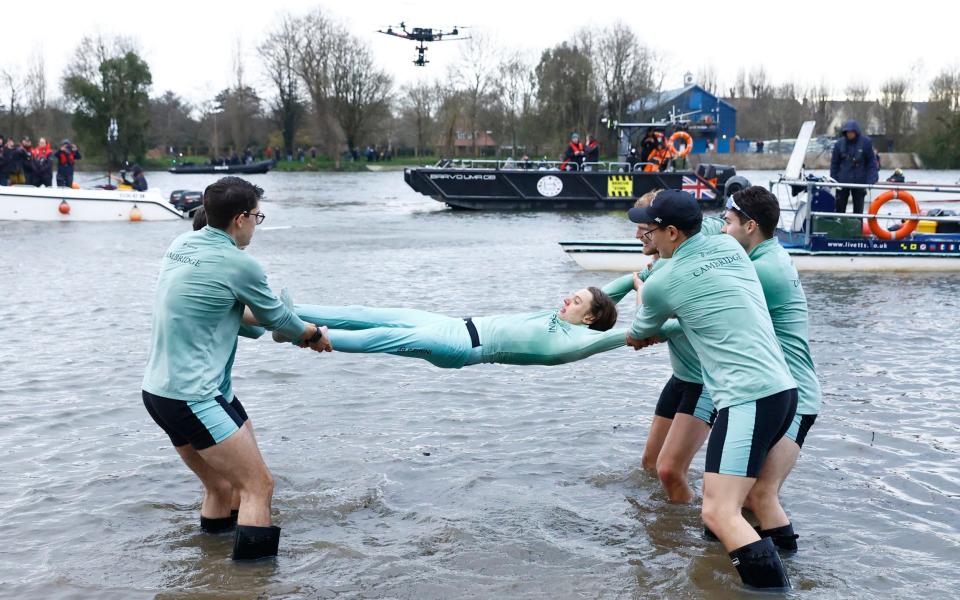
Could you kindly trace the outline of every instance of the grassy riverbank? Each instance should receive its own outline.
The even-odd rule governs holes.
[[[342,160],[338,166],[334,160],[318,156],[315,160],[305,156],[304,161],[278,161],[273,170],[287,172],[326,172],[330,171],[353,172],[396,170],[411,166],[431,165],[437,163],[438,157],[433,156],[411,157],[395,157],[387,161],[368,162],[362,157],[356,161]],[[101,156],[85,156],[83,160],[77,162],[77,171],[106,171],[107,167],[106,158]],[[176,164],[170,158],[146,158],[140,164],[146,171],[164,171]],[[178,163],[206,164],[209,157],[201,156],[185,156],[178,159]]]

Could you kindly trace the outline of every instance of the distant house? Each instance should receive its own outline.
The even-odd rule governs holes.
[[[690,121],[687,129],[694,141],[692,153],[702,153],[706,151],[708,143],[712,143],[716,152],[729,153],[736,136],[736,108],[694,83],[693,74],[687,73],[684,78],[684,87],[664,91],[641,98],[629,107],[628,112],[645,120],[657,121],[665,120],[672,114],[680,115],[685,114],[684,119]]]
[[[474,157],[474,132],[458,130],[454,134],[453,144],[454,154],[455,157]],[[480,156],[494,156],[496,153],[497,144],[490,133],[485,131],[476,131],[476,145],[477,151]]]

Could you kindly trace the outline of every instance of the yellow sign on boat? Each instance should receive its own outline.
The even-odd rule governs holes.
[[[609,175],[607,183],[607,197],[629,197],[633,196],[633,177],[629,175]]]

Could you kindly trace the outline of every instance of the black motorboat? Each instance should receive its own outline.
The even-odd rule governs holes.
[[[275,166],[275,161],[271,160],[264,160],[245,164],[221,164],[223,165],[185,163],[173,166],[168,171],[175,174],[263,174],[268,172],[271,168]]]
[[[404,179],[414,190],[455,208],[483,210],[625,210],[632,207],[637,198],[654,189],[680,189],[690,192],[704,207],[719,207],[727,196],[750,185],[744,177],[737,176],[732,166],[701,164],[696,171],[647,172],[631,168],[627,163],[595,163],[578,170],[561,170],[560,163],[469,160],[459,161],[445,160],[432,167],[410,168],[404,170]]]

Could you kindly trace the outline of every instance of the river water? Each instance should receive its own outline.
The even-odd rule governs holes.
[[[140,393],[159,258],[172,238],[189,227],[188,223],[0,223],[0,522],[0,596],[22,598],[686,598],[747,596],[721,547],[701,539],[698,507],[668,505],[657,480],[639,469],[641,451],[661,386],[670,375],[665,347],[614,351],[557,368],[481,365],[458,370],[439,370],[422,361],[379,355],[317,354],[264,340],[241,340],[234,372],[235,388],[252,418],[265,459],[277,477],[274,518],[283,529],[279,559],[265,564],[235,564],[229,559],[233,537],[202,535],[198,527],[199,486],[142,407]],[[824,407],[782,496],[801,537],[802,552],[784,561],[798,598],[955,598],[960,581],[960,336],[960,279],[955,275],[810,275],[803,278],[811,312],[811,344],[824,392]],[[458,213],[407,189],[400,174],[274,174],[250,177],[266,189],[265,220],[249,249],[264,265],[276,290],[285,285],[300,302],[413,307],[460,316],[529,311],[557,305],[573,289],[606,282],[611,274],[582,272],[558,247],[559,239],[631,236],[624,214]],[[203,189],[211,177],[150,174],[153,187]],[[690,474],[701,489],[702,452]],[[957,174],[927,174],[951,182]]]

